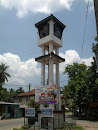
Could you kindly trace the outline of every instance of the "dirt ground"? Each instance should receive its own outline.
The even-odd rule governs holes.
[[[76,120],[76,124],[81,126],[85,129],[83,130],[98,130],[98,121],[90,121],[80,120]]]

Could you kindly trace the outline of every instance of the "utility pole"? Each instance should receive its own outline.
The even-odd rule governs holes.
[[[28,98],[28,106],[29,108],[30,96],[30,90],[31,84],[29,84],[28,88],[29,86]]]

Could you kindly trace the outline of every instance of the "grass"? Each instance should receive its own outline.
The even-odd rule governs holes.
[[[25,130],[22,128],[15,128],[12,130]]]
[[[71,130],[84,130],[82,126],[79,126],[75,125],[69,128]],[[67,128],[63,128],[62,130],[67,130]]]
[[[29,128],[28,124],[27,126],[23,126],[20,128],[15,128],[12,130],[27,130]]]
[[[82,126],[81,126],[76,125],[71,128],[74,130],[84,130]]]

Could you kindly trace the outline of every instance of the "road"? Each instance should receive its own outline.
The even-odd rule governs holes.
[[[24,123],[24,118],[20,118],[16,119],[10,119],[4,120],[0,120],[0,130],[12,130],[12,128],[20,128]]]

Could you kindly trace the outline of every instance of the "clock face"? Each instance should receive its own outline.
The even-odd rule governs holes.
[[[48,35],[49,35],[49,24],[48,23],[43,25],[39,28],[39,34],[40,38],[42,38]]]
[[[61,39],[62,35],[62,31],[63,31],[61,27],[56,24],[54,24],[54,35],[60,39]]]

